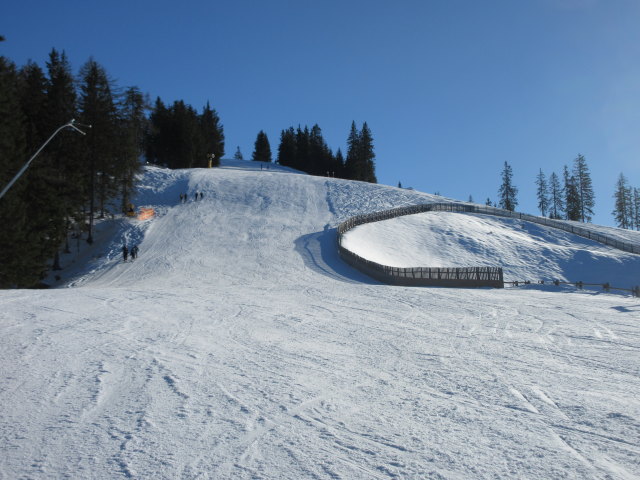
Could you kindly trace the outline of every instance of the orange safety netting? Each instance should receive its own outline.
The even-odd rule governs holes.
[[[153,208],[140,208],[140,212],[137,217],[138,220],[145,220],[150,218],[154,216],[155,212]]]

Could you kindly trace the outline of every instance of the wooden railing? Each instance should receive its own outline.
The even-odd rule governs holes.
[[[563,230],[630,253],[640,254],[640,244],[631,243],[566,222],[487,206],[471,205],[459,203],[432,203],[413,205],[360,215],[354,216],[339,224],[337,228],[338,249],[341,256],[346,262],[375,279],[385,283],[400,285],[421,285],[463,287],[489,287],[504,288],[504,282],[502,267],[416,267],[402,268],[386,266],[363,258],[345,248],[342,243],[343,234],[359,225],[386,220],[402,216],[432,211],[437,211],[484,214],[510,218],[515,218]]]

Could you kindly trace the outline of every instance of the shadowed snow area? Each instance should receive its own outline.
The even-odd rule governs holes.
[[[145,169],[136,205],[154,207],[158,216],[148,221],[117,219],[101,223],[96,248],[67,259],[60,288],[41,291],[21,290],[0,291],[0,478],[108,478],[211,479],[564,478],[628,479],[640,476],[640,300],[628,296],[562,289],[453,289],[396,287],[379,284],[344,264],[336,254],[335,226],[350,215],[442,199],[402,189],[304,175],[274,166],[263,170],[255,162],[226,162],[222,168],[171,171],[153,167]],[[407,253],[413,267],[418,254],[425,262],[480,261],[547,276],[584,275],[609,261],[630,278],[638,271],[637,260],[569,235],[511,221],[470,215],[430,213],[401,219],[403,233],[392,242]],[[355,243],[370,252],[390,255],[382,222]],[[139,259],[124,263],[119,252],[123,242],[140,244]],[[190,201],[181,205],[179,195],[186,192]],[[204,198],[194,201],[195,192],[204,192]]]

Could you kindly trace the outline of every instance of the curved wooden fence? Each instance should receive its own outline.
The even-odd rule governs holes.
[[[338,251],[343,260],[359,270],[375,279],[388,284],[412,286],[416,285],[458,287],[487,287],[504,288],[504,282],[502,267],[462,267],[458,268],[418,267],[401,268],[382,265],[363,258],[345,248],[342,244],[343,234],[355,227],[360,225],[423,212],[438,211],[484,214],[512,218],[516,218],[566,231],[630,253],[640,254],[640,245],[630,243],[565,222],[491,207],[456,203],[432,203],[407,206],[373,213],[354,216],[339,224],[337,228]]]

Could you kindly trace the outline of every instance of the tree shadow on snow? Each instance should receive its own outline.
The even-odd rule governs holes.
[[[336,280],[350,283],[354,283],[376,285],[380,283],[360,272],[349,265],[342,260],[339,255],[337,245],[337,232],[335,228],[331,228],[327,225],[322,231],[304,235],[295,240],[295,249],[300,255],[308,268]]]

